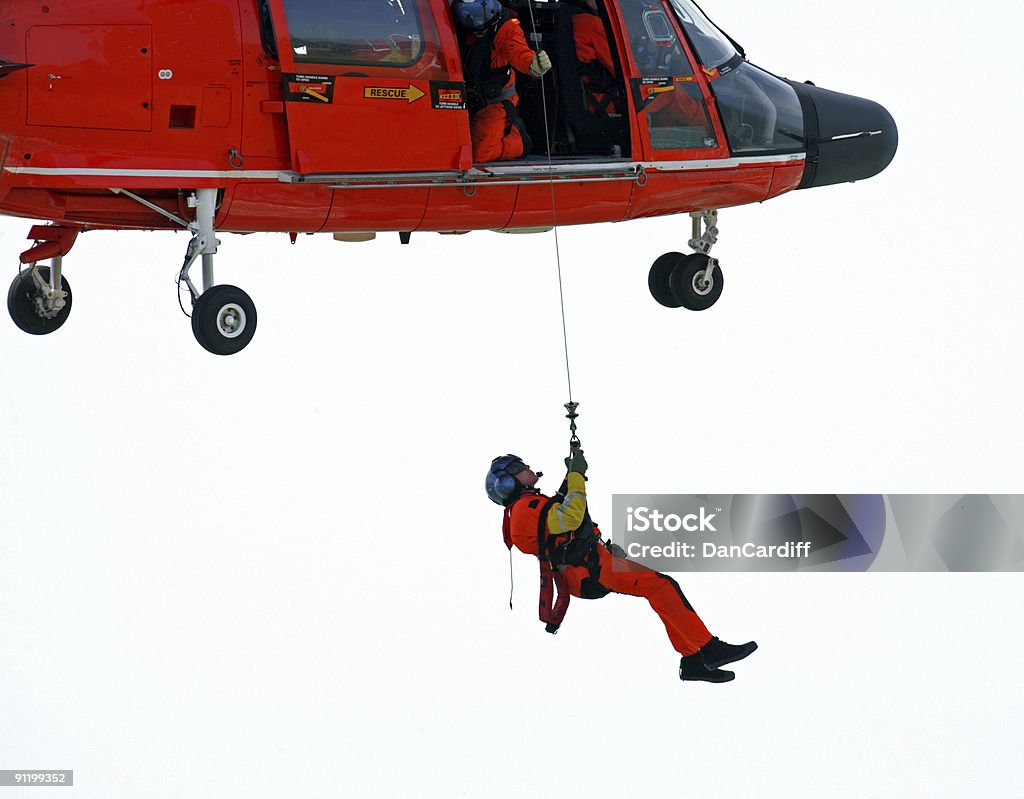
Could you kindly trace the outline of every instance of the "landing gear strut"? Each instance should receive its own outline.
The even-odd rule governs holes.
[[[721,295],[724,284],[724,278],[718,260],[710,256],[710,252],[718,237],[717,210],[690,213],[693,224],[693,236],[688,244],[695,252],[688,255],[676,252],[664,254],[654,262],[649,273],[649,288],[654,299],[665,307],[674,308],[684,307],[693,311],[703,311],[715,304]]]
[[[208,351],[218,355],[232,355],[245,348],[253,338],[257,321],[256,309],[250,297],[240,288],[229,285],[214,285],[213,258],[220,243],[215,234],[216,189],[198,189],[188,204],[196,209],[196,220],[187,226],[193,233],[179,277],[179,283],[186,283],[192,299],[192,331],[198,343]],[[190,269],[201,255],[203,291],[199,291],[190,278]]]
[[[220,243],[215,234],[215,221],[218,189],[197,189],[187,200],[188,207],[195,209],[195,221],[189,222],[144,198],[124,189],[110,189],[113,193],[125,196],[147,207],[190,231],[192,235],[178,279],[179,290],[183,282],[190,292],[192,308],[192,330],[199,344],[212,354],[227,355],[237,353],[246,347],[255,333],[257,317],[253,302],[245,292],[235,286],[214,284],[213,257]],[[190,276],[190,269],[201,256],[203,291],[197,288]]]
[[[34,240],[34,245],[20,256],[20,261],[26,268],[20,270],[10,287],[8,295],[8,311],[15,324],[23,331],[32,335],[45,335],[53,332],[62,326],[70,314],[72,299],[70,285],[62,273],[62,258],[71,250],[80,230],[56,225],[36,225],[31,228],[29,238]],[[50,267],[39,267],[38,261],[50,259]]]
[[[61,273],[61,257],[52,258],[53,267],[39,267],[35,262],[17,275],[10,287],[8,297],[8,310],[12,319],[21,330],[32,335],[45,335],[53,332],[62,326],[70,314],[72,299],[70,285]]]

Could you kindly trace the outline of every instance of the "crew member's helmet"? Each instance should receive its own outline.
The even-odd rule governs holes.
[[[510,454],[496,458],[492,462],[485,481],[485,486],[488,497],[498,505],[507,506],[517,499],[521,493],[523,488],[515,476],[523,471],[527,467],[522,459]]]
[[[452,9],[456,23],[463,29],[473,31],[481,31],[486,29],[502,15],[502,6],[499,0],[455,0]]]

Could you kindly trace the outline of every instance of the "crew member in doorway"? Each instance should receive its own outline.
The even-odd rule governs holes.
[[[561,491],[553,497],[544,496],[536,487],[540,475],[514,454],[493,459],[486,478],[486,489],[489,499],[505,508],[503,531],[506,546],[537,556],[541,564],[541,618],[549,632],[557,632],[572,596],[593,600],[614,593],[646,598],[664,624],[673,648],[681,655],[679,679],[691,681],[726,682],[735,678],[734,673],[720,668],[749,656],[757,647],[755,641],[736,646],[714,638],[673,579],[627,559],[622,549],[602,541],[599,530],[589,518],[584,477],[588,467],[582,450],[576,450],[566,460],[567,476]],[[558,588],[558,601],[552,606],[553,586]]]
[[[572,18],[573,30],[577,60],[581,66],[581,78],[587,86],[594,101],[589,110],[593,113],[596,109],[594,102],[605,105],[605,112],[611,114],[617,111],[611,98],[606,98],[609,91],[614,87],[617,73],[603,19],[600,15],[596,0],[584,0],[582,13],[575,13]]]
[[[618,73],[614,61],[604,21],[599,10],[597,0],[583,0],[583,13],[577,13],[572,18],[577,60],[581,64],[583,80],[598,103],[606,103],[606,93],[617,84]],[[644,107],[652,126],[706,126],[707,118],[701,104],[680,87],[673,86],[671,90],[656,93]],[[678,51],[669,63],[667,72],[669,76],[677,69],[682,73],[690,73],[690,68],[682,52]],[[606,112],[613,113],[617,111],[613,103],[607,103]]]
[[[500,0],[456,0],[452,7],[455,21],[465,35],[463,50],[463,68],[466,84],[474,162],[481,162],[510,160],[520,158],[530,150],[529,137],[517,112],[518,98],[515,82],[515,71],[539,79],[551,69],[551,60],[543,50],[534,52],[528,44],[519,21],[504,15]]]

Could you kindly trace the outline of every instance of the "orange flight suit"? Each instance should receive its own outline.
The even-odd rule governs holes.
[[[617,77],[617,72],[611,51],[604,23],[600,16],[589,13],[578,13],[573,16],[573,25],[577,59],[580,64],[586,65],[596,61],[608,71],[612,76]],[[676,86],[672,90],[659,93],[644,108],[651,119],[657,114],[659,126],[671,125],[674,123],[686,126],[693,125],[706,125],[705,113],[700,103],[694,100],[687,92]],[[608,107],[607,113],[616,113],[614,107]]]
[[[509,117],[510,113],[504,103],[493,103],[480,110],[469,120],[474,162],[504,161],[520,158],[524,153],[524,143],[520,132]],[[496,69],[511,66],[513,70],[527,75],[536,53],[528,44],[519,21],[515,19],[509,19],[502,24],[495,37],[492,49],[491,66]],[[513,107],[518,105],[518,95],[514,93],[508,101]],[[481,37],[472,34],[467,44],[471,45]],[[515,76],[514,71],[507,86],[515,88]]]
[[[596,60],[614,77],[617,72],[607,37],[603,20],[597,14],[583,13],[574,14],[572,18],[577,59],[582,64],[589,64]]]
[[[671,90],[658,93],[645,107],[651,125],[661,127],[686,126],[707,126],[706,116],[701,104],[696,101],[680,85],[675,85]]]
[[[673,579],[627,559],[615,557],[603,543],[597,542],[595,546],[598,558],[599,570],[598,582],[601,587],[615,593],[646,598],[663,623],[673,646],[682,656],[694,655],[713,637]],[[526,492],[506,509],[506,543],[527,554],[536,556],[539,550],[539,525],[542,513],[546,508],[545,535],[559,538],[563,530],[581,522],[586,506],[585,484],[582,475],[570,472],[567,477],[568,492],[561,504],[549,504],[549,498],[535,491]],[[583,598],[588,592],[582,583],[593,575],[587,566],[560,566],[561,575],[571,595]],[[589,591],[592,595],[594,586],[589,585]]]
[[[577,60],[582,66],[597,62],[613,77],[617,76],[617,72],[611,51],[603,21],[598,15],[589,13],[577,13],[572,16],[573,29]],[[608,114],[617,113],[613,103],[606,108]],[[605,98],[601,95],[595,95],[599,101]],[[589,84],[589,80],[585,75],[582,80]],[[591,105],[590,112],[597,110]]]
[[[678,584],[674,579],[627,559],[613,556],[603,544],[597,544],[600,564],[600,584],[615,593],[645,598],[664,624],[672,645],[679,654],[685,656],[694,654],[710,641],[712,636],[681,590]],[[564,572],[571,595],[580,596],[581,582],[590,574],[583,566],[568,566]]]

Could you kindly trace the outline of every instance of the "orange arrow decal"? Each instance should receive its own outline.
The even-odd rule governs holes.
[[[405,100],[407,104],[411,104],[417,101],[426,95],[426,93],[414,85],[410,83],[407,88],[389,87],[364,87],[364,98],[368,99],[383,100]]]

